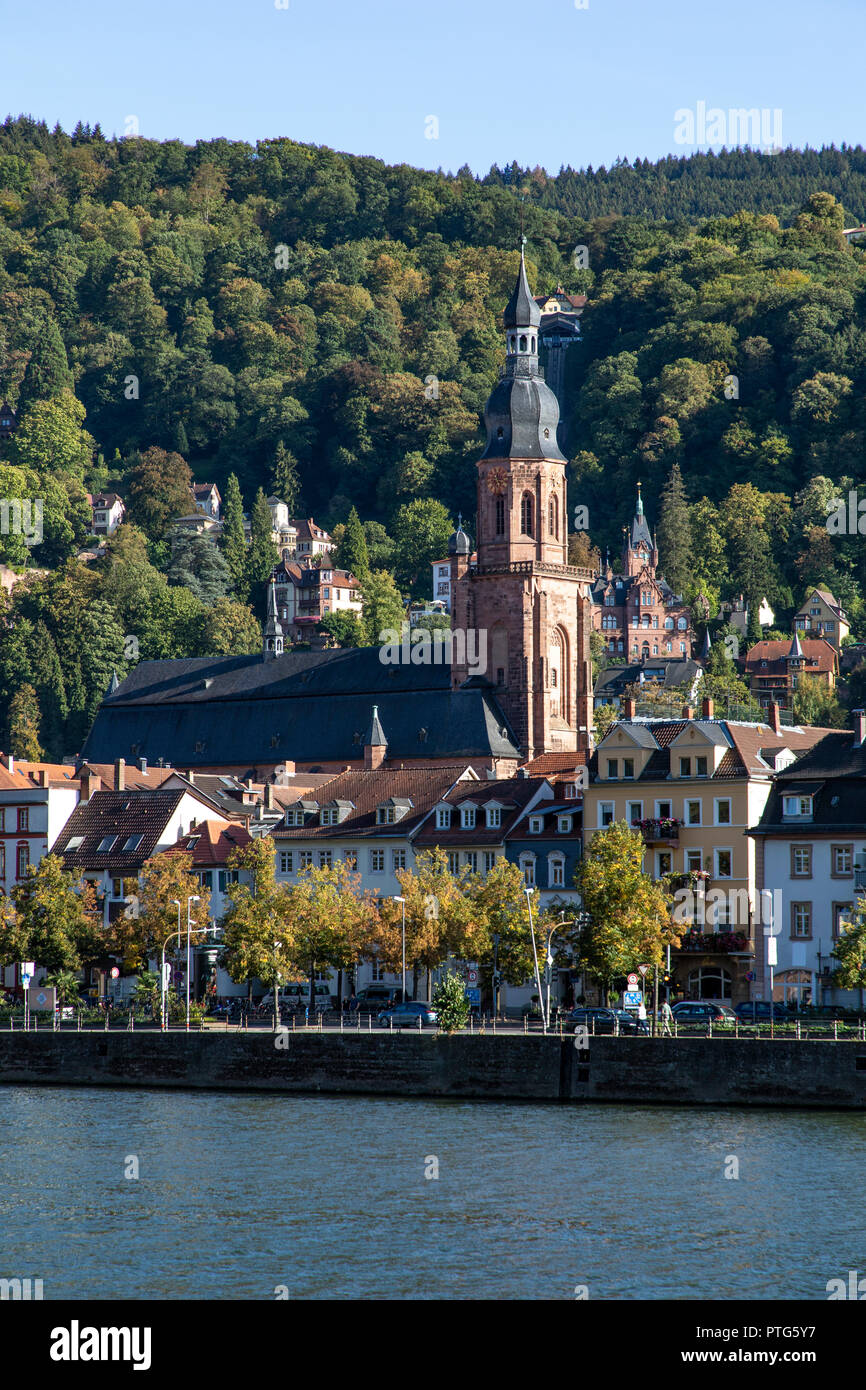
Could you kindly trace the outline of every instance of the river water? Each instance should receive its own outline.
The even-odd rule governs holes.
[[[866,1115],[804,1111],[549,1105],[0,1086],[0,1277],[42,1278],[45,1298],[243,1299],[392,1298],[573,1299],[582,1289],[593,1299],[827,1298],[826,1281],[866,1267],[866,1211],[857,1196],[866,1159]]]

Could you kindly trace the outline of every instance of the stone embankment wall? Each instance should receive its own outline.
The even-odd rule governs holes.
[[[603,1101],[627,1103],[803,1106],[866,1109],[866,1042],[736,1040],[731,1038],[651,1039],[592,1038],[587,1051],[577,1051],[573,1039],[535,1035],[339,1034],[335,1033],[283,1034],[278,1047],[270,1033],[31,1033],[0,1031],[0,1084],[140,1086],[570,1102]]]

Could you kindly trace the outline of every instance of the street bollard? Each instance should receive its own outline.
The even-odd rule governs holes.
[[[838,1041],[838,1022],[835,1018],[833,1022],[834,1030],[834,1041]]]

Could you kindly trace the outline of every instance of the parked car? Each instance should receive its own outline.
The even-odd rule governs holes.
[[[371,985],[363,988],[357,995],[358,1003],[358,1011],[362,1013],[380,1013],[383,1009],[387,1009],[401,1001],[402,991],[400,986],[376,985]]]
[[[566,1022],[567,1030],[573,1032],[579,1027],[586,1027],[591,1034],[649,1034],[648,1023],[625,1010],[602,1007],[580,1007],[573,1010],[567,1015]]]
[[[738,1022],[738,1016],[729,1005],[708,1001],[693,1002],[685,1001],[674,1006],[672,1012],[674,1019],[679,1026],[686,1024],[699,1024],[706,1025],[711,1022],[715,1026],[733,1026]]]
[[[406,1001],[384,1011],[378,1015],[378,1021],[381,1026],[386,1028],[419,1027],[419,1019],[421,1026],[436,1026],[438,1022],[438,1017],[435,1011],[425,1002],[417,1001]]]
[[[734,1006],[734,1011],[741,1023],[770,1022],[770,1001],[761,1000],[757,1001],[744,1001]],[[790,1021],[791,1015],[787,1008],[781,1003],[775,1002],[772,1007],[772,1016],[774,1021]]]

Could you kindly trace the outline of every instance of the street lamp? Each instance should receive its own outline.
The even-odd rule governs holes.
[[[195,925],[191,920],[191,903],[200,901],[200,895],[190,895],[187,900],[187,954],[186,977],[186,1032],[190,1030],[190,977],[191,971],[190,942],[191,928]]]
[[[500,934],[497,932],[492,934],[493,948],[493,962],[492,979],[493,989],[494,1017],[498,1016],[499,1008],[499,983],[498,960],[498,950],[500,942]]]
[[[277,953],[284,943],[275,939],[274,942],[274,1031],[278,1033],[280,1025],[279,998],[279,981],[282,977],[280,972],[277,969]]]
[[[170,941],[177,938],[179,942],[184,933],[182,928],[170,934],[164,941],[161,952],[160,985],[161,1006],[160,1010],[161,1028],[165,1032],[166,1024],[166,972],[165,957],[166,949]],[[207,935],[213,932],[215,939],[220,929],[209,925],[205,927],[193,927],[192,930],[196,933],[203,933]],[[176,903],[177,899],[171,901]]]
[[[546,997],[545,1028],[549,1027],[550,1015],[550,1001],[551,969],[553,962],[551,951],[551,944],[555,932],[576,924],[575,920],[566,921],[563,913],[560,921],[548,932],[546,948]]]
[[[404,897],[396,896],[392,899],[402,905],[402,997],[401,1002],[406,1003],[406,956],[405,933],[405,912],[406,898]]]
[[[540,978],[535,934],[532,915],[531,900],[531,895],[534,889],[527,884],[524,889],[527,898],[530,928],[533,952],[536,983],[538,992],[539,1008],[542,1016],[543,1032],[547,1033],[547,1025],[544,1013],[543,1000]]]

